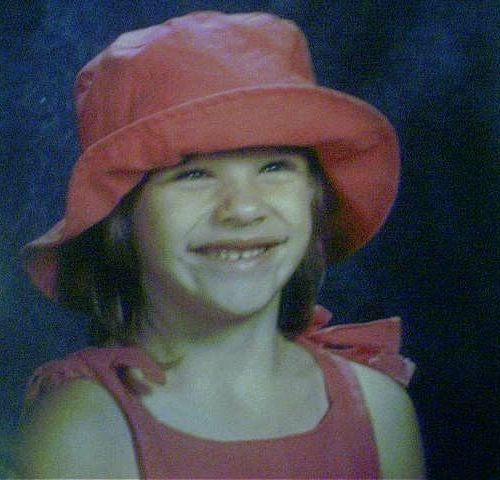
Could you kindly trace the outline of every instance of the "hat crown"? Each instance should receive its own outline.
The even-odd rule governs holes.
[[[75,84],[76,105],[82,146],[86,148],[122,127],[163,110],[210,96],[237,89],[248,89],[277,84],[314,85],[314,75],[306,39],[294,23],[269,14],[261,13],[228,15],[215,12],[196,12],[152,27],[127,33],[121,36],[80,71]]]

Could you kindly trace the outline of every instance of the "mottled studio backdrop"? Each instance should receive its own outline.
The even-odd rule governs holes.
[[[73,79],[82,66],[122,32],[150,25],[198,9],[218,9],[230,12],[262,10],[294,19],[305,31],[310,40],[319,82],[361,97],[385,112],[400,133],[403,149],[403,175],[399,198],[385,229],[369,247],[348,262],[330,269],[320,301],[334,312],[337,322],[354,322],[401,314],[405,327],[404,350],[420,366],[410,390],[418,410],[431,479],[500,479],[495,441],[499,435],[497,394],[499,365],[498,332],[500,290],[498,283],[499,164],[497,158],[499,131],[498,34],[499,2],[474,0],[383,1],[357,0],[219,1],[117,0],[2,0],[0,7],[0,128],[0,431],[0,458],[9,456],[9,438],[15,431],[26,377],[40,363],[86,346],[85,319],[51,304],[31,288],[15,257],[20,246],[42,233],[62,216],[66,181],[79,151],[75,135],[71,92]]]

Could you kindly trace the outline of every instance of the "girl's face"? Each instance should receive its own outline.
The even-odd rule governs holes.
[[[257,312],[279,296],[281,290],[293,273],[304,255],[310,240],[312,227],[311,204],[315,191],[305,157],[298,153],[283,153],[274,147],[268,149],[194,155],[180,165],[153,174],[144,187],[134,209],[134,227],[144,278],[161,282],[166,288],[175,283],[175,290],[185,296],[190,305],[202,304],[234,315],[246,315]]]

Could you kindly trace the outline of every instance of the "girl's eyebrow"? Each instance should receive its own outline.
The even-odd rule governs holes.
[[[182,159],[178,164],[174,165],[173,164],[173,168],[177,167],[181,167],[188,164],[189,162],[193,160],[189,155],[184,156],[186,157],[182,157]]]
[[[191,160],[192,162],[192,155],[185,155],[177,165],[178,166],[182,166],[188,164]]]
[[[207,158],[198,158],[197,159],[196,154],[188,154],[183,157],[181,161],[172,167],[172,168],[181,167],[191,164],[194,162],[198,162],[207,160]]]

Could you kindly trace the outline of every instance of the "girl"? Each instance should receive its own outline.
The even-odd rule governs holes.
[[[123,35],[82,70],[76,82],[76,100],[83,154],[72,172],[64,221],[25,248],[27,267],[35,284],[50,298],[93,315],[92,333],[96,346],[42,366],[30,382],[20,468],[25,477],[144,478],[418,478],[423,474],[418,431],[411,403],[401,384],[409,382],[414,365],[398,355],[400,327],[396,317],[363,325],[321,328],[329,319],[329,313],[313,305],[326,261],[337,261],[362,247],[378,230],[389,213],[398,186],[398,143],[391,125],[379,112],[359,100],[315,85],[306,40],[294,24],[267,14],[226,15],[215,12],[197,12],[147,29]]]

